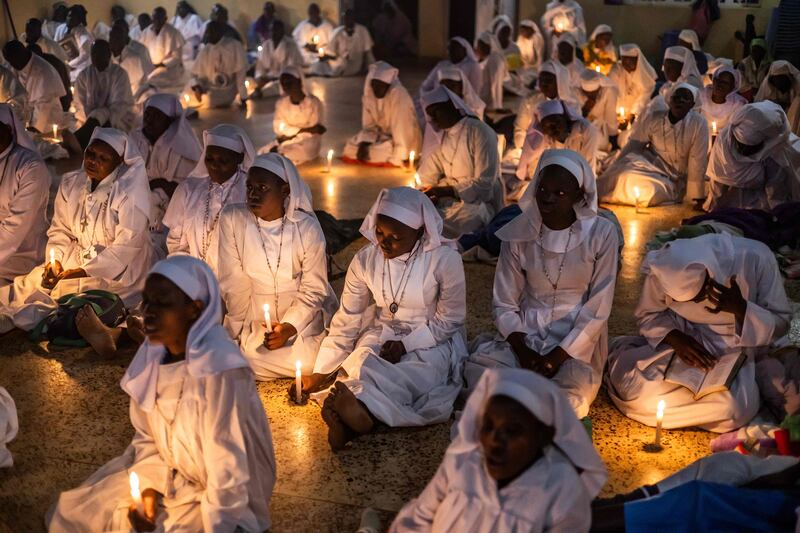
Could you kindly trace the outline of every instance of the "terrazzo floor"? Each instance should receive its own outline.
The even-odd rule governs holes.
[[[0,470],[0,531],[29,532],[44,530],[43,514],[59,492],[77,486],[98,467],[124,450],[133,434],[128,418],[128,399],[117,385],[133,353],[132,348],[107,361],[87,349],[50,352],[45,345],[31,344],[22,332],[16,331],[0,338],[0,384],[8,389],[18,407],[20,423],[19,437],[8,446],[14,455],[14,467]],[[271,503],[274,532],[355,532],[362,509],[369,506],[378,509],[387,525],[394,513],[425,486],[437,467],[448,443],[449,424],[417,429],[388,430],[356,440],[346,451],[333,455],[328,446],[325,427],[315,403],[300,407],[290,404],[285,393],[289,380],[259,383],[258,387],[271,425],[279,475]],[[699,430],[665,431],[663,452],[654,455],[643,451],[642,445],[653,438],[653,430],[621,416],[602,390],[591,411],[594,443],[609,468],[609,480],[601,495],[630,491],[641,484],[653,483],[709,452],[710,434]],[[670,228],[692,213],[685,207],[672,206],[635,213],[633,208],[613,208],[620,220],[626,240],[609,329],[612,336],[637,332],[632,314],[641,286],[640,266],[646,241],[657,231]],[[409,183],[412,174],[397,169],[372,169],[336,164],[328,174],[318,162],[300,168],[314,195],[316,207],[341,218],[363,217],[381,188]],[[323,99],[327,109],[324,149],[333,148],[340,152],[348,136],[359,130],[361,78],[310,81],[311,91]],[[274,98],[250,103],[247,110],[202,111],[194,124],[198,132],[220,121],[243,125],[258,147],[273,139],[271,123]],[[469,337],[491,329],[491,290],[494,266],[466,263]],[[402,71],[404,84],[415,92],[427,69],[417,64]],[[365,241],[361,239],[337,255],[336,262],[344,267]],[[74,160],[55,165],[59,171],[81,164]],[[338,280],[333,287],[340,293],[343,281]]]

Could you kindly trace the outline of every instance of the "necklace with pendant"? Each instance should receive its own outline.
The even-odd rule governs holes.
[[[397,289],[396,293],[394,289],[391,277],[390,267],[388,259],[384,258],[384,266],[382,274],[382,294],[384,302],[389,301],[386,297],[385,284],[388,271],[389,285],[389,291],[392,297],[389,309],[393,319],[399,309],[404,297],[414,264],[418,255],[418,251],[420,247],[420,241],[417,241],[408,259],[405,263]]]

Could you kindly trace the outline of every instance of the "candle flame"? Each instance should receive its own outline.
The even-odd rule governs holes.
[[[717,134],[717,123],[716,121],[712,121],[712,132],[713,134]]]
[[[49,252],[50,262],[51,266],[55,266],[55,253],[53,248],[51,248]]]
[[[281,134],[285,129],[285,124],[284,122],[280,122],[279,124],[279,128],[278,129]]]
[[[130,487],[131,496],[135,502],[141,501],[141,497],[139,477],[135,472],[131,472],[129,477]]]
[[[73,85],[70,86],[70,91],[73,96],[75,90]]]
[[[323,57],[325,54],[325,49],[324,47],[320,47],[318,53],[319,53],[319,57]]]
[[[244,83],[246,88],[249,89],[250,83],[250,82],[251,81],[247,80],[246,79]]]
[[[620,117],[624,119],[625,115],[625,108],[621,106],[619,109],[619,113]]]
[[[313,44],[317,44],[319,41],[319,36],[317,35],[313,35],[312,38],[312,42]]]
[[[327,159],[329,163],[331,162],[334,156],[334,151],[333,149],[329,149],[329,150],[327,153]]]
[[[665,401],[661,399],[658,403],[657,408],[657,420],[662,420],[663,418],[665,407]]]
[[[602,72],[601,71],[601,67],[598,65],[595,66],[595,71],[598,73]]]
[[[190,102],[190,98],[188,94],[184,94],[184,101],[188,104]]]
[[[415,173],[414,178],[414,182],[417,187],[419,187],[421,184],[421,180],[419,174],[420,173]]]
[[[335,193],[335,184],[333,180],[329,180],[326,186],[326,191],[328,196],[332,197]]]
[[[258,52],[262,52],[263,50],[263,46],[259,45],[257,48]]]
[[[58,136],[57,134],[58,132],[58,128],[57,124],[53,124],[53,136],[56,140]]]
[[[556,30],[559,32],[563,31],[564,27],[562,23],[560,22],[556,24]]]
[[[641,195],[640,190],[638,186],[635,186],[634,189],[634,195],[637,200],[639,199]]]
[[[300,360],[297,360],[295,365],[296,367],[296,371],[298,374],[301,373],[302,363]]]

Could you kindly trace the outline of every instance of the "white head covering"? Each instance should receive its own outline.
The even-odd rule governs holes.
[[[446,66],[438,70],[437,80],[440,84],[442,80],[449,80],[460,81],[462,84],[463,100],[471,110],[471,114],[482,119],[486,105],[477,93],[472,85],[464,73],[459,67],[452,66]]]
[[[573,34],[568,32],[563,32],[558,38],[554,47],[553,53],[555,59],[557,56],[557,50],[558,46],[562,43],[569,43],[575,51],[578,47],[577,40]],[[574,56],[573,61],[578,60]]]
[[[670,59],[678,61],[683,64],[680,76],[676,82],[686,81],[691,76],[695,76],[699,79],[702,79],[701,75],[697,67],[695,57],[691,51],[681,46],[671,46],[665,50],[664,60]]]
[[[435,125],[431,122],[426,109],[433,104],[446,102],[448,101],[452,102],[456,109],[464,116],[476,116],[470,108],[463,100],[454,93],[440,84],[439,86],[421,96],[421,105],[425,114],[426,119],[431,125],[435,131],[439,131]]]
[[[604,24],[598,24],[592,32],[590,36],[590,41],[594,41],[597,36],[604,33],[613,34],[613,31],[610,25]]]
[[[430,199],[421,191],[407,187],[399,187],[388,189],[383,189],[365,218],[360,229],[361,234],[377,247],[378,243],[375,233],[378,214],[384,215],[394,219],[414,229],[425,228],[422,240],[423,251],[427,252],[442,246],[454,246],[453,242],[446,239],[442,236],[443,222],[441,217]]]
[[[240,170],[246,172],[249,168],[253,161],[256,153],[251,141],[248,136],[240,127],[230,124],[220,124],[203,132],[203,149],[197,164],[191,175],[195,177],[207,177],[209,174],[205,164],[205,160],[206,150],[208,146],[216,146],[228,149],[244,155],[243,161],[240,166]]]
[[[552,74],[556,77],[558,96],[561,100],[577,105],[578,99],[572,86],[569,72],[566,67],[556,60],[551,59],[543,62],[539,70],[539,74],[546,72]]]
[[[543,424],[554,429],[553,444],[575,467],[588,494],[593,498],[599,493],[607,478],[607,470],[584,427],[576,417],[569,403],[557,385],[533,372],[520,369],[503,368],[486,370],[468,400],[458,424],[458,434],[446,451],[446,455],[457,455],[473,452],[481,449],[479,433],[486,407],[492,397],[503,396],[513,399],[522,405]]]
[[[465,49],[466,53],[466,59],[477,62],[477,58],[475,52],[473,48],[467,40],[462,37],[454,37],[449,40],[451,41],[455,41]]]
[[[191,161],[198,161],[203,148],[185,116],[180,100],[175,94],[159,93],[153,95],[146,99],[143,109],[150,107],[157,109],[174,120],[163,135],[164,142],[168,145],[171,151]]]
[[[769,82],[769,78],[773,76],[786,75],[792,80],[792,86],[793,102],[792,107],[796,106],[797,96],[800,91],[800,71],[790,63],[784,60],[776,60],[771,63],[767,76],[763,80],[755,97],[755,101],[767,100],[776,96],[777,92]]]
[[[638,57],[636,71],[632,73],[635,84],[642,90],[647,90],[651,91],[655,81],[658,77],[655,70],[641,51],[638,45],[634,44],[624,44],[620,46],[620,57]]]
[[[38,154],[38,150],[35,144],[26,130],[23,122],[21,121],[12,107],[6,103],[0,103],[0,122],[10,127],[12,131],[12,136],[15,143]]]
[[[692,47],[692,51],[702,51],[697,33],[693,30],[689,29],[684,29],[678,34],[678,40],[690,43]]]
[[[476,48],[478,42],[482,42],[488,45],[490,49],[490,53],[502,53],[502,48],[500,44],[498,39],[494,33],[487,31],[480,33],[476,40]]]
[[[554,115],[566,115],[569,121],[574,122],[582,117],[571,106],[567,105],[560,99],[556,99],[554,100],[545,100],[540,102],[536,107],[534,115],[535,115],[537,128],[542,119]]]
[[[511,28],[513,32],[513,24],[511,19],[508,15],[502,14],[498,14],[492,21],[489,26],[490,31],[496,35],[499,33],[502,28],[507,27]],[[512,34],[509,39],[513,40],[513,33]]]
[[[575,151],[564,149],[549,149],[544,151],[540,158],[532,180],[520,199],[519,204],[522,213],[496,233],[498,239],[508,242],[522,242],[539,241],[539,237],[542,233],[542,219],[535,196],[543,170],[550,165],[560,166],[572,174],[583,192],[583,197],[573,206],[577,219],[573,229],[573,235],[569,242],[569,248],[565,248],[567,236],[549,243],[547,239],[539,243],[545,248],[552,252],[562,253],[576,248],[586,237],[596,221],[598,206],[598,199],[595,175],[587,161]]]
[[[297,221],[299,217],[296,211],[301,211],[314,216],[312,195],[308,186],[301,178],[294,164],[287,158],[276,153],[267,153],[256,157],[250,168],[261,168],[276,175],[289,185],[291,195],[286,199],[285,212],[287,220]]]
[[[285,65],[281,70],[280,75],[286,74],[300,80],[303,91],[305,92],[305,78],[302,69],[296,66],[292,65]],[[282,86],[280,86],[280,94],[285,96],[285,93]]]
[[[370,82],[374,79],[381,81],[389,85],[393,85],[398,79],[399,70],[388,63],[384,61],[376,61],[369,66],[365,82],[365,95],[368,91],[371,92]]]
[[[701,98],[700,91],[697,87],[691,84],[685,82],[681,82],[675,84],[670,87],[665,98],[665,101],[668,105],[673,95],[677,90],[682,89],[686,89],[692,94],[693,98],[693,109],[696,109],[700,107],[702,102]]]
[[[140,161],[143,165],[143,160],[134,143],[129,142],[128,136],[123,132],[114,128],[95,128],[93,132],[87,147],[91,145],[96,140],[102,141],[109,145],[122,158],[125,165],[131,166]]]
[[[584,69],[581,73],[581,79],[580,86],[583,91],[589,92],[593,92],[603,87],[615,87],[616,85],[609,77],[590,69]]]
[[[716,78],[723,73],[728,73],[732,75],[734,80],[734,86],[732,91],[726,96],[735,95],[739,91],[741,84],[741,72],[735,68],[731,65],[722,64],[715,69],[712,76],[712,80]]]
[[[190,299],[202,301],[204,305],[203,311],[188,333],[185,357],[188,374],[195,378],[201,378],[237,368],[247,368],[249,364],[221,324],[223,316],[223,305],[218,283],[210,267],[203,261],[185,254],[176,254],[156,263],[150,273],[164,276],[181,289]],[[121,388],[145,411],[149,413],[155,406],[159,366],[166,353],[165,346],[145,341],[138,350],[121,381]]]
[[[533,20],[529,19],[522,19],[524,20],[520,21],[519,26],[523,27],[521,26],[527,27],[531,29],[536,33],[541,33],[541,32],[537,24]]]

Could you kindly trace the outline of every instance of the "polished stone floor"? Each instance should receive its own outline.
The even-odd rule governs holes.
[[[133,352],[129,351],[112,360],[102,360],[88,350],[48,351],[47,346],[30,343],[20,331],[0,337],[0,382],[16,400],[20,421],[20,434],[9,446],[15,457],[14,468],[0,470],[0,531],[29,532],[43,530],[43,514],[59,492],[77,485],[98,467],[124,450],[132,435],[126,397],[117,385]],[[285,392],[287,380],[259,384],[259,390],[272,427],[279,476],[271,504],[275,532],[354,532],[362,509],[369,506],[379,509],[387,523],[404,502],[417,495],[434,472],[448,443],[448,424],[419,429],[390,430],[357,440],[349,449],[334,455],[328,448],[325,428],[315,404],[300,407],[289,404]],[[643,452],[642,445],[653,438],[653,430],[621,416],[602,391],[591,411],[596,446],[609,468],[609,480],[602,494],[609,495],[656,481],[709,452],[708,442],[713,436],[703,431],[665,431],[665,449],[656,455]],[[639,294],[644,243],[658,230],[668,229],[690,214],[687,208],[678,206],[654,209],[638,214],[631,208],[614,208],[623,228],[626,242],[616,291],[615,306],[609,325],[611,336],[636,332],[632,312]],[[299,169],[314,193],[315,206],[342,218],[363,217],[381,188],[409,183],[412,174],[400,170],[368,169],[335,163],[331,173],[323,172],[323,166],[315,162]],[[310,80],[311,90],[325,101],[327,134],[322,148],[341,151],[348,136],[359,129],[361,79],[314,80]],[[273,99],[251,103],[247,110],[202,111],[196,125],[198,130],[220,122],[232,122],[244,126],[258,147],[271,141]],[[492,265],[466,264],[469,307],[467,328],[470,337],[491,329],[491,297]],[[344,266],[363,243],[362,239],[339,254],[336,261]],[[403,81],[415,90],[425,72],[417,66]],[[334,287],[341,292],[341,279]],[[57,167],[75,166],[75,161]]]

